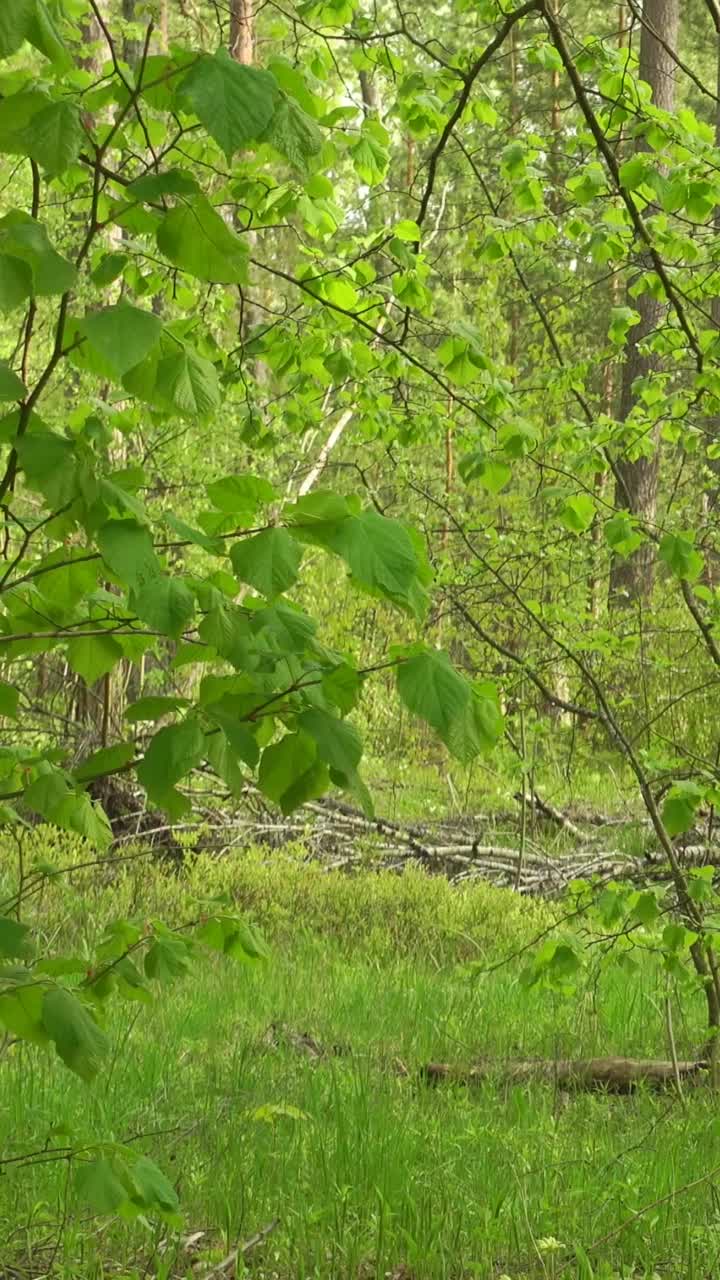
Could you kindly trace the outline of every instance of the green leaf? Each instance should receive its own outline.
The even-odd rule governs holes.
[[[644,539],[642,535],[638,533],[630,517],[623,513],[619,513],[607,521],[604,526],[604,536],[609,547],[617,554],[625,558],[633,554],[636,549],[643,543]]]
[[[18,141],[24,146],[26,153],[32,158],[52,177],[61,173],[77,160],[82,146],[84,135],[77,106],[68,99],[51,102],[35,115],[18,137]]]
[[[31,0],[8,0],[0,7],[0,58],[7,58],[17,51],[25,41],[31,6]]]
[[[145,954],[144,969],[147,977],[163,984],[169,984],[182,977],[188,972],[190,961],[188,940],[169,932],[159,935]]]
[[[0,681],[0,716],[16,719],[18,718],[18,710],[19,692],[16,688],[4,681]]]
[[[0,956],[21,959],[27,958],[32,952],[29,936],[30,932],[28,926],[7,917],[0,916]]]
[[[295,538],[282,528],[271,528],[232,545],[230,556],[234,571],[240,580],[250,584],[261,594],[271,599],[287,590],[296,582],[302,557],[302,549]]]
[[[159,1212],[165,1215],[176,1215],[179,1205],[178,1197],[171,1183],[154,1162],[142,1155],[135,1159],[131,1167],[131,1176],[134,1188],[133,1201],[145,1210]]]
[[[75,831],[97,847],[104,848],[112,841],[112,831],[106,816],[99,805],[95,805],[84,791],[79,791],[71,787],[69,779],[59,770],[44,762],[42,772],[23,792],[23,801],[32,810],[51,823],[64,829]]]
[[[22,380],[11,368],[7,361],[0,359],[0,402],[17,401],[21,400],[27,395],[27,390]]]
[[[701,553],[696,550],[691,535],[674,535],[667,532],[661,540],[659,548],[659,556],[668,566],[676,577],[681,580],[693,581],[699,577],[704,565],[704,558]]]
[[[400,522],[384,517],[371,509],[336,522],[294,524],[296,535],[299,539],[325,547],[342,557],[347,564],[353,581],[371,594],[385,597],[421,617],[425,611],[424,572],[416,547],[406,528]]]
[[[269,124],[258,140],[272,146],[286,157],[291,164],[302,173],[307,172],[307,160],[319,152],[322,146],[322,136],[316,123],[300,106],[294,99],[280,91],[279,99]]]
[[[633,910],[633,914],[640,923],[646,927],[650,927],[656,922],[660,915],[660,910],[657,899],[654,893],[650,892],[645,892],[640,895],[636,904]]]
[[[198,279],[215,283],[244,283],[247,277],[247,248],[241,239],[233,232],[204,196],[198,195],[165,215],[157,230],[157,247],[174,264]]]
[[[595,516],[595,504],[593,498],[586,494],[578,494],[566,500],[560,512],[560,522],[571,532],[577,534],[585,532],[591,525]]]
[[[353,710],[357,703],[362,683],[362,679],[355,668],[346,663],[342,663],[322,677],[322,689],[326,698],[344,714]]]
[[[421,231],[419,225],[414,221],[406,219],[396,223],[393,229],[393,235],[402,241],[413,243],[419,243],[421,236]]]
[[[663,806],[662,815],[663,822],[669,835],[673,837],[688,830],[693,826],[697,810],[704,797],[704,790],[696,784],[690,781],[684,781],[675,784],[668,793]]]
[[[186,628],[195,611],[195,598],[193,592],[182,580],[165,575],[147,584],[141,589],[133,593],[133,605],[140,619],[153,629],[171,637],[178,637]]]
[[[269,125],[276,107],[278,89],[274,77],[267,72],[239,64],[222,49],[214,54],[200,57],[183,80],[180,91],[181,95],[230,160],[235,153],[260,137]]]
[[[612,308],[611,315],[611,322],[608,334],[610,341],[617,346],[623,346],[625,342],[630,329],[638,324],[640,320],[640,313],[628,306],[621,306]]]
[[[316,741],[317,756],[335,770],[343,774],[353,775],[362,756],[362,742],[358,733],[354,726],[320,709],[312,708],[303,713],[298,720],[298,727]]]
[[[205,736],[196,720],[187,719],[181,723],[164,727],[154,735],[137,770],[138,779],[144,787],[151,801],[163,805],[167,793],[200,762],[204,755]]]
[[[241,512],[254,512],[260,504],[274,501],[277,496],[276,489],[264,478],[248,474],[229,475],[206,485],[207,496],[216,508],[231,515]]]
[[[157,720],[178,710],[185,708],[188,704],[188,699],[181,697],[151,695],[138,700],[127,707],[125,713],[125,718],[132,723]]]
[[[62,294],[72,289],[76,278],[76,268],[53,249],[44,227],[30,216],[20,210],[12,210],[0,220],[0,307],[12,308],[29,297]]]
[[[121,1178],[115,1161],[106,1157],[101,1158],[81,1164],[77,1174],[75,1183],[78,1196],[99,1214],[115,1215],[128,1198],[128,1188]]]
[[[222,401],[215,367],[212,363],[189,348],[183,347],[180,351],[162,360],[157,367],[156,388],[159,394],[179,411],[184,417],[203,417],[217,409]]]
[[[426,721],[437,733],[453,754],[464,763],[468,763],[481,752],[495,745],[502,733],[503,723],[494,686],[485,684],[477,689],[455,671],[445,653],[428,649],[415,654],[399,664],[396,675],[397,685],[401,699],[411,712]]]
[[[158,173],[152,172],[145,174],[131,182],[126,189],[126,195],[138,200],[153,202],[165,195],[193,196],[199,193],[198,183],[191,173],[184,169],[174,168],[167,171]]]
[[[75,767],[73,771],[73,776],[78,782],[85,783],[94,778],[107,775],[121,770],[135,758],[135,747],[133,743],[118,743],[111,746],[97,750]]]
[[[67,654],[70,667],[90,685],[112,670],[123,657],[123,651],[119,643],[110,636],[84,637],[72,640],[68,646]]]
[[[110,284],[121,275],[129,260],[128,254],[116,252],[104,254],[102,258],[91,274],[92,281],[98,288],[103,289]]]
[[[44,1045],[48,1044],[49,1038],[42,1021],[42,1011],[45,988],[29,971],[29,982],[27,986],[19,985],[13,990],[0,995],[0,1024],[13,1035],[37,1044]]]
[[[262,754],[258,775],[258,784],[262,792],[279,805],[283,813],[289,813],[310,799],[323,794],[327,787],[329,779],[327,768],[318,762],[316,742],[308,735],[302,732],[287,735],[278,742],[267,747]]]
[[[24,473],[28,488],[41,493],[51,508],[58,508],[73,500],[78,493],[78,468],[74,442],[53,432],[37,430],[28,433],[17,442],[16,447],[20,466]]]
[[[139,591],[150,584],[157,582],[160,577],[160,569],[154,550],[152,538],[147,528],[134,520],[112,520],[101,527],[97,535],[97,544],[104,560],[112,572],[127,586]]]
[[[87,1082],[92,1081],[97,1074],[108,1051],[108,1041],[89,1011],[69,990],[54,988],[44,994],[42,1017],[44,1029],[54,1043],[58,1055],[67,1066]]]
[[[162,321],[152,313],[123,302],[100,311],[87,313],[79,328],[85,336],[89,344],[112,370],[116,377],[120,378],[136,365],[140,363],[158,342],[162,331]]]
[[[382,181],[388,168],[389,158],[388,150],[389,134],[378,120],[369,119],[363,123],[360,139],[349,149],[355,171],[362,182],[372,186]]]

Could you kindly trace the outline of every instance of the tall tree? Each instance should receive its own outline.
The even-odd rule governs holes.
[[[669,111],[673,109],[675,98],[676,49],[679,23],[679,0],[644,0],[641,23],[639,76],[651,86],[654,106]],[[646,289],[638,298],[629,297],[629,303],[638,312],[639,320],[630,332],[623,371],[620,401],[620,419],[626,422],[636,403],[636,383],[658,368],[658,355],[647,351],[645,344],[662,322],[665,311],[664,303]],[[620,458],[616,465],[616,505],[629,511],[646,523],[653,524],[656,515],[660,461],[658,444],[659,430],[657,424],[652,431],[652,451],[636,459]],[[630,603],[648,598],[652,590],[654,575],[654,545],[649,539],[631,556],[625,559],[615,557],[611,571],[611,598],[618,603]],[[638,152],[649,149],[643,133],[635,142]],[[641,272],[647,270],[649,265],[642,255],[638,264]]]

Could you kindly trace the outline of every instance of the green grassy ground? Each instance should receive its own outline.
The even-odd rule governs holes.
[[[353,880],[325,875],[292,859],[251,859],[212,867],[203,862],[172,878],[140,859],[110,886],[90,870],[62,878],[54,901],[37,904],[34,919],[42,934],[58,918],[66,941],[82,947],[112,910],[135,907],[173,919],[197,889],[225,886],[273,938],[271,964],[247,970],[212,958],[153,1009],[121,1005],[112,1020],[114,1054],[111,1066],[90,1089],[36,1050],[12,1050],[0,1060],[0,1159],[60,1141],[80,1146],[98,1136],[139,1142],[172,1175],[181,1196],[186,1226],[178,1234],[139,1223],[128,1228],[89,1216],[75,1198],[72,1168],[65,1163],[4,1169],[0,1184],[0,1267],[76,1279],[203,1276],[229,1249],[277,1219],[275,1230],[247,1259],[248,1273],[266,1277],[446,1278],[475,1277],[713,1277],[720,1274],[720,1205],[712,1178],[684,1191],[720,1161],[720,1140],[715,1101],[706,1093],[625,1098],[559,1094],[551,1087],[429,1088],[418,1081],[417,1068],[430,1059],[466,1063],[478,1055],[664,1054],[663,981],[648,969],[631,981],[616,972],[568,999],[519,985],[517,964],[470,981],[459,965],[473,955],[492,963],[548,923],[548,911],[481,886],[460,895],[440,880],[367,874]],[[272,1022],[344,1050],[316,1061],[283,1036],[267,1037]],[[694,1044],[701,1028],[693,1008],[675,1026],[680,1055]]]

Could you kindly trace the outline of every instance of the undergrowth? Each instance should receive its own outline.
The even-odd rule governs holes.
[[[523,961],[492,967],[553,923],[553,909],[480,884],[457,889],[412,867],[401,876],[366,870],[350,878],[303,860],[300,848],[269,856],[258,849],[216,860],[188,849],[183,865],[161,864],[138,847],[118,866],[87,867],[83,844],[36,829],[22,847],[25,876],[38,858],[59,872],[26,907],[49,947],[62,941],[82,950],[112,914],[185,920],[199,897],[224,892],[265,931],[272,949],[269,964],[245,970],[211,958],[152,1007],[125,1004],[111,1013],[112,1062],[91,1090],[32,1047],[10,1047],[0,1059],[0,1159],[64,1145],[77,1149],[96,1135],[140,1144],[170,1173],[185,1213],[182,1231],[89,1218],[74,1194],[76,1158],[23,1166],[6,1163],[0,1181],[0,1275],[53,1276],[65,1280],[198,1280],[238,1245],[273,1224],[273,1230],[246,1258],[249,1275],[324,1280],[459,1280],[472,1277],[515,1280],[714,1276],[720,1255],[720,1218],[710,1178],[685,1191],[717,1163],[718,1127],[713,1099],[701,1091],[678,1098],[641,1092],[628,1100],[590,1094],[564,1095],[549,1087],[428,1088],[418,1070],[431,1059],[466,1064],[481,1056],[665,1055],[664,981],[651,964],[630,982],[619,969],[597,976],[569,999],[519,982]],[[691,1010],[688,1024],[675,1012],[678,1053],[689,1052],[700,1027]],[[3,895],[17,879],[17,850],[4,846],[0,860]],[[485,972],[468,977],[466,960],[481,960]]]

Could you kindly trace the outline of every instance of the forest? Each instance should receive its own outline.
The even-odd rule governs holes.
[[[715,1280],[720,1274],[720,493],[720,0],[99,0],[0,0],[0,1280]]]

